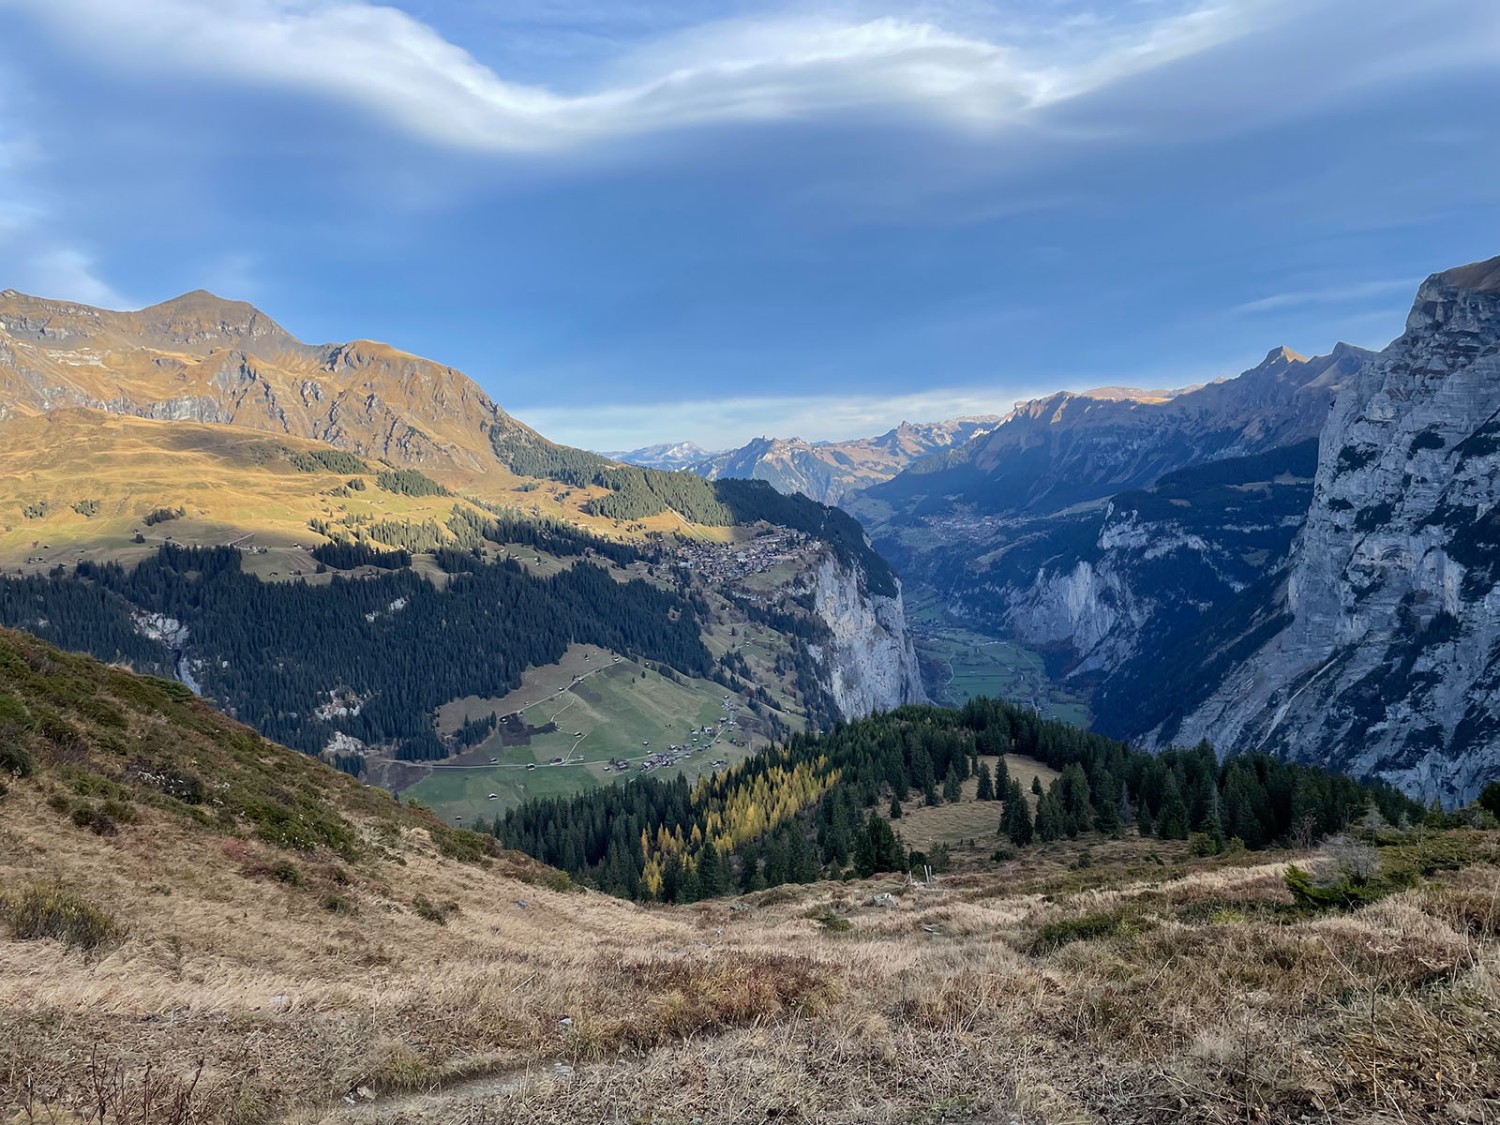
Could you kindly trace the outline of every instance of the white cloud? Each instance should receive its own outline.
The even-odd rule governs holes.
[[[65,235],[57,231],[44,203],[25,187],[23,171],[39,159],[39,150],[29,135],[0,122],[0,287],[112,308],[128,307],[128,301],[102,278],[91,254],[71,244]]]
[[[96,263],[90,255],[74,247],[45,244],[21,260],[13,286],[37,295],[52,297],[105,308],[117,309],[133,307],[131,302],[101,277]]]
[[[879,434],[905,421],[932,421],[964,416],[1007,413],[1019,400],[1048,393],[1040,389],[1017,392],[1000,389],[967,388],[933,389],[911,394],[891,396],[773,396],[651,403],[545,406],[511,411],[519,418],[553,440],[580,447],[604,450],[630,449],[658,442],[690,440],[710,449],[733,448],[757,436],[800,437],[814,441],[851,439]]]
[[[0,6],[23,10],[53,26],[61,37],[116,65],[147,73],[193,74],[203,79],[303,91],[358,106],[417,136],[445,145],[482,150],[541,150],[714,122],[782,119],[880,107],[926,113],[958,125],[992,127],[1214,46],[1279,18],[1291,9],[1287,0],[1224,0],[1123,28],[1079,26],[1072,38],[1050,48],[1029,43],[1024,50],[974,34],[955,34],[934,23],[890,17],[859,21],[797,16],[712,23],[635,49],[612,67],[613,84],[575,95],[506,80],[423,23],[396,8],[351,0],[0,0]]]
[[[1249,314],[1264,313],[1292,306],[1321,305],[1353,303],[1379,297],[1386,297],[1396,294],[1409,294],[1417,288],[1422,278],[1406,278],[1355,283],[1307,290],[1290,291],[1274,294],[1239,305],[1232,311]]]

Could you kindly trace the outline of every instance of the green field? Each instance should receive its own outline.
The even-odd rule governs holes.
[[[490,714],[521,714],[524,720],[505,724],[494,735],[464,754],[428,768],[427,776],[401,793],[420,800],[448,820],[468,823],[478,816],[492,816],[529,798],[574,793],[640,773],[636,767],[625,773],[605,767],[611,759],[640,760],[671,745],[710,746],[702,752],[689,753],[676,764],[653,771],[657,776],[694,778],[710,771],[713,760],[740,761],[768,743],[740,698],[732,699],[733,715],[741,726],[727,727],[715,743],[711,735],[692,741],[690,729],[717,724],[725,715],[725,688],[709,681],[683,678],[681,683],[600,650],[576,646],[562,663],[529,672],[521,689],[502,700],[462,700],[440,710],[440,726],[451,730],[464,720]],[[731,745],[730,737],[745,745]]]
[[[1041,655],[1014,642],[989,636],[953,622],[944,614],[940,601],[928,591],[916,591],[908,602],[918,654],[925,666],[939,668],[939,678],[927,687],[935,702],[958,706],[976,696],[987,696],[1032,705],[1042,715],[1086,727],[1091,719],[1086,697],[1055,682],[1048,674]]]

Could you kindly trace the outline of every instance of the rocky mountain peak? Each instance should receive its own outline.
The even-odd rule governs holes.
[[[1500,256],[1452,269],[1436,275],[1432,280],[1437,280],[1452,288],[1480,292],[1492,292],[1500,289]]]
[[[1257,369],[1261,369],[1307,362],[1307,357],[1286,346],[1282,345],[1270,350]]]

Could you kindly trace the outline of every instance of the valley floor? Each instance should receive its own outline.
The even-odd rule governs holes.
[[[224,837],[205,847],[202,830],[163,817],[112,836],[61,835],[40,790],[7,796],[0,826],[0,885],[13,890],[41,879],[83,888],[123,929],[91,954],[51,941],[0,941],[0,1119],[8,1121],[463,1122],[1015,1122],[1500,1121],[1500,833],[1413,834],[1392,845],[1427,860],[1422,884],[1352,912],[1308,913],[1296,908],[1283,879],[1288,862],[1334,862],[1332,851],[1191,858],[1185,845],[1130,838],[1066,841],[993,857],[994,835],[955,847],[955,869],[927,887],[892,878],[786,887],[688,907],[648,908],[564,887],[558,875],[509,856],[469,865],[441,857],[423,828],[386,832],[379,857],[351,864]]]

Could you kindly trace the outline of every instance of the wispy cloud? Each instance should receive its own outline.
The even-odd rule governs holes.
[[[1236,306],[1233,311],[1244,314],[1257,314],[1295,306],[1349,304],[1401,294],[1409,294],[1415,290],[1422,278],[1404,278],[1345,284],[1320,288],[1277,293]]]
[[[776,396],[599,405],[544,406],[513,411],[518,418],[555,440],[580,447],[604,450],[633,448],[657,442],[692,440],[709,449],[731,448],[758,436],[799,437],[814,441],[851,439],[879,434],[905,421],[932,421],[965,416],[1007,413],[1017,401],[1046,393],[1039,388],[1021,392],[974,388],[934,389],[911,394],[890,396]]]
[[[777,120],[874,107],[895,107],[932,115],[956,125],[992,127],[1217,45],[1286,11],[1286,0],[1223,0],[1120,29],[1080,27],[1069,46],[1017,46],[971,34],[956,34],[932,22],[889,17],[857,21],[801,16],[713,23],[637,47],[611,68],[616,83],[575,95],[506,79],[424,23],[397,8],[350,0],[21,0],[0,0],[53,26],[62,38],[123,67],[314,93],[364,108],[406,131],[440,144],[480,150],[542,150],[715,122]]]
[[[28,134],[0,123],[0,288],[10,288],[107,307],[128,307],[129,301],[104,279],[93,255],[70,243],[65,233],[58,231],[45,203],[25,187],[24,170],[39,159],[38,148]]]

